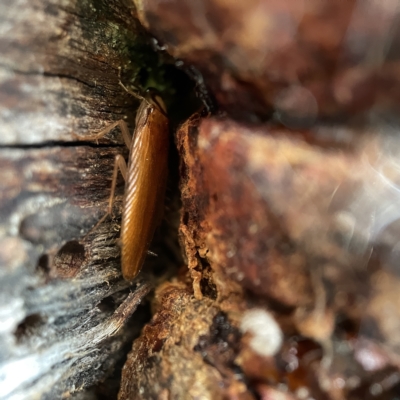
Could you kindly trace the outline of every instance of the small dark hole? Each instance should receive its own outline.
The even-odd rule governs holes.
[[[213,276],[211,267],[207,259],[203,258],[199,258],[199,261],[202,267],[202,274],[203,276],[200,282],[200,284],[201,290],[203,295],[212,299],[212,300],[216,300],[218,296],[218,292],[217,287],[214,283],[213,280]]]
[[[188,212],[184,212],[182,220],[183,225],[187,225],[189,221],[189,214]]]
[[[48,275],[50,271],[49,258],[50,257],[46,254],[43,254],[39,259],[37,265],[37,270],[38,272],[43,274],[44,275]]]
[[[104,298],[103,298],[98,305],[98,307],[103,313],[108,312],[112,312],[115,310],[116,306],[114,299],[112,296],[108,296]]]
[[[41,315],[37,313],[28,316],[18,325],[14,333],[14,334],[16,338],[19,343],[24,340],[24,338],[28,337],[33,335],[35,330],[43,323]]]
[[[58,252],[54,259],[54,270],[57,277],[62,278],[71,278],[75,276],[79,272],[80,268],[83,263],[85,259],[85,253],[84,246],[77,241],[70,241],[63,246]]]
[[[216,300],[218,296],[218,293],[216,285],[209,279],[205,278],[202,278],[200,282],[201,291],[204,296],[208,297],[213,300]]]

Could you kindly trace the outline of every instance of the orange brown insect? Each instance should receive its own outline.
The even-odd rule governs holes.
[[[140,271],[156,228],[162,216],[164,198],[165,194],[168,168],[169,124],[164,104],[161,98],[152,91],[147,91],[148,96],[143,99],[136,116],[136,125],[134,134],[131,138],[125,121],[117,121],[98,133],[85,138],[85,140],[95,140],[101,138],[116,127],[120,127],[125,143],[130,150],[128,165],[121,155],[116,156],[113,174],[111,192],[107,214],[99,221],[96,227],[111,213],[116,184],[118,169],[120,170],[125,180],[125,195],[122,215],[121,236],[120,235],[122,273],[124,278],[130,281],[134,279]]]

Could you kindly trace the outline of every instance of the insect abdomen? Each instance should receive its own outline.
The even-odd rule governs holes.
[[[140,271],[155,230],[162,214],[166,185],[168,165],[169,130],[167,117],[150,104],[140,109],[128,165],[128,173],[121,231],[121,252],[122,272],[125,280],[133,280]]]

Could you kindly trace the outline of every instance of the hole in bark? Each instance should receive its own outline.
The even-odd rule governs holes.
[[[60,278],[71,278],[75,276],[79,271],[81,266],[85,259],[85,253],[84,246],[77,241],[70,241],[65,244],[58,252],[54,259],[54,266],[55,275]]]
[[[46,254],[44,254],[40,256],[40,257],[37,264],[37,268],[36,268],[38,272],[44,275],[48,275],[50,271],[49,258],[50,257]]]
[[[40,314],[36,313],[28,316],[18,325],[14,333],[14,334],[16,338],[17,342],[21,342],[26,338],[34,334],[34,331],[43,323],[42,318]]]
[[[199,258],[199,261],[202,267],[202,278],[200,282],[200,286],[202,294],[207,297],[208,297],[213,300],[216,300],[218,295],[218,291],[216,286],[213,281],[212,270],[210,265],[207,260],[203,258]]]
[[[108,296],[104,298],[103,298],[98,305],[98,307],[103,313],[111,311],[112,312],[115,310],[116,306],[113,296]]]
[[[208,278],[202,278],[200,282],[201,291],[204,296],[208,297],[213,300],[216,300],[218,295],[217,288],[215,284]]]
[[[189,220],[189,214],[188,212],[184,212],[182,220],[183,225],[187,225]]]

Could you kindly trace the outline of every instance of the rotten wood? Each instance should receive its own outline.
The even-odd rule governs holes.
[[[399,168],[400,142],[398,137],[399,85],[399,9],[394,2],[311,2],[259,0],[244,3],[210,0],[196,2],[137,0],[139,18],[196,77],[200,96],[210,90],[220,108],[220,115],[194,115],[175,133],[180,162],[182,213],[179,234],[188,269],[182,268],[174,281],[157,289],[153,317],[134,344],[123,370],[119,399],[177,399],[194,398],[217,399],[388,399],[398,396],[400,379],[398,246],[399,234]]]
[[[167,46],[170,53],[184,62],[192,73],[211,90],[219,105],[231,118],[254,122],[274,119],[290,127],[308,126],[320,118],[336,121],[351,121],[357,114],[357,119],[370,117],[381,118],[395,118],[400,106],[399,50],[400,46],[399,11],[397,1],[341,1],[253,0],[242,2],[219,0],[188,1],[174,0],[163,2],[156,0],[135,0],[142,23]]]
[[[136,0],[137,14],[131,1],[52,2],[35,0],[27,5],[22,2],[6,3],[0,26],[5,33],[0,40],[4,55],[0,65],[0,115],[4,133],[0,141],[0,259],[1,267],[0,396],[7,398],[115,398],[119,389],[119,399],[329,399],[393,399],[399,391],[400,374],[398,241],[399,237],[399,146],[398,133],[399,85],[399,8],[391,1],[316,2],[255,0],[246,3],[209,0],[191,2]],[[122,190],[117,195],[114,218],[109,219],[87,238],[85,234],[106,210],[114,155],[124,152],[119,134],[101,139],[100,144],[80,142],[81,138],[124,116],[132,129],[137,102],[119,86],[119,76],[131,83],[160,83],[170,101],[174,92],[180,99],[171,109],[191,109],[180,94],[189,81],[180,74],[177,87],[169,87],[165,77],[177,74],[162,66],[169,58],[166,48],[197,83],[197,94],[205,101],[206,111],[221,110],[218,115],[195,114],[173,133],[178,153],[182,207],[179,230],[184,262],[179,259],[170,229],[176,228],[177,212],[161,231],[163,244],[170,250],[170,281],[161,284],[156,275],[144,275],[131,287],[121,277],[117,242]],[[156,288],[150,311],[132,313],[153,284]],[[120,384],[105,380],[125,357],[130,346]],[[161,41],[146,36],[136,17]],[[130,347],[150,312],[154,315]],[[167,258],[159,257],[159,266],[166,268]]]
[[[170,398],[249,399],[265,396],[288,399],[301,398],[305,393],[312,398],[341,399],[362,399],[379,389],[383,399],[397,394],[399,381],[398,298],[400,283],[397,272],[396,241],[398,237],[397,208],[398,193],[391,184],[400,180],[396,167],[400,148],[397,138],[373,130],[360,132],[348,129],[334,147],[325,143],[320,137],[324,131],[332,139],[336,130],[321,127],[308,134],[263,126],[251,127],[220,118],[201,118],[196,114],[178,130],[177,143],[181,156],[181,186],[183,205],[180,234],[189,270],[182,269],[175,282],[158,288],[154,306],[156,313],[134,344],[123,371],[120,399]]]

